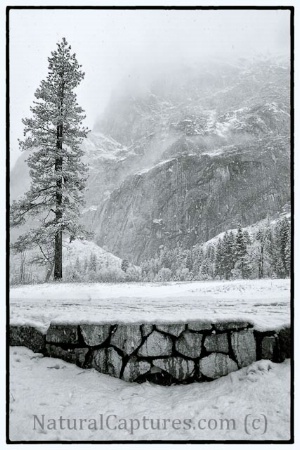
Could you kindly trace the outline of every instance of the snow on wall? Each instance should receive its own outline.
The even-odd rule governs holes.
[[[281,362],[290,357],[290,328],[283,328],[279,331],[258,331],[250,323],[240,321],[218,322],[198,321],[188,323],[142,324],[63,324],[51,323],[45,335],[30,325],[10,325],[10,345],[27,347],[36,352],[73,363],[83,368],[94,368],[101,373],[132,382],[150,381],[165,385],[213,380],[247,366],[258,360],[265,359],[275,362]]]

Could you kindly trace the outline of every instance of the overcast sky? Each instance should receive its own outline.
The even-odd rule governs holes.
[[[138,11],[89,10],[10,10],[10,40],[11,164],[13,165],[19,155],[17,139],[23,137],[23,126],[20,119],[28,116],[36,88],[47,75],[48,63],[47,58],[56,47],[56,42],[66,37],[86,73],[86,77],[77,91],[80,105],[85,109],[87,116],[86,125],[92,129],[96,118],[104,110],[112,91],[121,79],[133,70],[135,66],[145,66],[149,63],[153,66],[163,63],[195,60],[208,56],[250,56],[256,53],[272,53],[289,54],[289,11],[253,11],[249,10],[185,11],[142,10]]]

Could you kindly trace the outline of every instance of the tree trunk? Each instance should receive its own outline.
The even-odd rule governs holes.
[[[57,143],[58,155],[55,161],[55,171],[56,175],[59,175],[56,181],[56,207],[55,218],[57,224],[62,219],[62,158],[61,154],[62,144],[62,125],[57,126]],[[54,280],[62,280],[62,230],[60,226],[55,235],[54,268]]]
[[[49,281],[51,274],[53,270],[54,262],[51,262],[49,267],[48,267],[45,279],[45,283],[47,283]]]

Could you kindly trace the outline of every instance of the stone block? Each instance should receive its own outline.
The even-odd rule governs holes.
[[[46,349],[47,355],[53,358],[57,358],[61,359],[70,363],[76,364],[80,367],[83,367],[85,363],[85,359],[88,352],[88,348],[74,348],[66,349],[61,347],[57,345],[50,344],[46,344]]]
[[[250,325],[248,322],[236,321],[237,322],[230,321],[226,322],[219,322],[215,324],[215,328],[219,331],[233,330],[244,329],[250,326]]]
[[[182,381],[192,376],[194,371],[195,365],[193,361],[185,359],[181,357],[169,357],[171,358],[157,359],[153,360],[153,365],[163,370],[168,373],[174,378],[178,381]]]
[[[279,361],[283,361],[287,358],[291,358],[291,332],[290,328],[284,328],[278,333],[278,337],[279,357]]]
[[[212,324],[208,322],[202,321],[204,322],[198,321],[196,322],[190,322],[188,325],[188,329],[194,331],[200,331],[211,330],[212,328]]]
[[[15,325],[11,325],[9,331],[9,344],[12,346],[24,346],[30,349],[34,352],[39,353],[43,353],[45,349],[45,335],[35,328],[31,326],[24,325],[24,326]]]
[[[150,357],[150,356],[154,357],[171,355],[172,349],[172,339],[168,336],[157,331],[153,331],[147,338],[144,343],[138,351],[138,356]]]
[[[181,354],[192,358],[196,358],[200,356],[201,354],[201,347],[203,336],[202,334],[192,332],[188,331],[185,331],[178,339],[176,342],[175,347],[177,351]]]
[[[135,357],[131,357],[133,358],[130,358],[125,367],[122,378],[126,381],[135,381],[139,376],[144,374],[151,370],[151,365],[148,361],[139,360]]]
[[[92,360],[91,366],[93,367],[101,373],[110,375],[120,379],[120,376],[123,362],[122,358],[114,348],[110,347],[108,348],[103,348],[93,351]]]
[[[228,338],[226,333],[222,333],[220,334],[216,334],[208,336],[205,338],[204,345],[205,349],[209,352],[219,352],[228,353],[229,351]]]
[[[154,328],[153,325],[149,324],[146,324],[142,325],[142,333],[143,337],[149,336],[148,335],[152,332]]]
[[[111,326],[106,324],[97,325],[91,324],[83,324],[85,325],[80,325],[80,330],[83,337],[85,343],[89,346],[95,346],[100,345],[104,342],[106,341],[109,336],[111,328]]]
[[[211,379],[215,379],[228,374],[234,371],[239,370],[237,364],[227,355],[220,353],[213,353],[208,356],[200,359],[199,370],[200,371],[199,378],[201,377],[201,374]]]
[[[46,335],[46,340],[48,343],[67,344],[79,344],[78,327],[77,325],[61,324],[50,324],[49,328]]]
[[[161,325],[156,325],[157,330],[162,331],[169,334],[174,336],[177,337],[185,330],[185,324],[159,324]]]
[[[111,337],[111,345],[115,346],[124,352],[125,354],[130,355],[139,347],[142,341],[141,329],[140,325],[118,325],[117,328]]]
[[[233,351],[237,361],[240,368],[247,366],[256,361],[256,343],[253,332],[252,330],[241,330],[243,331],[232,332],[231,337],[231,343]]]
[[[262,339],[261,348],[261,355],[262,359],[268,359],[272,360],[276,351],[276,338],[273,336],[266,336]]]

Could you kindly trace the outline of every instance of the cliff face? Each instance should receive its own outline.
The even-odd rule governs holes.
[[[110,251],[136,263],[153,256],[163,245],[170,249],[179,243],[188,248],[198,242],[204,242],[224,230],[236,227],[239,222],[245,226],[276,213],[288,202],[290,193],[289,180],[289,162],[288,147],[283,139],[263,140],[210,153],[181,155],[167,160],[127,178],[121,186],[112,193],[110,197],[98,211],[94,213],[93,222],[97,244],[101,246],[105,245]]]

